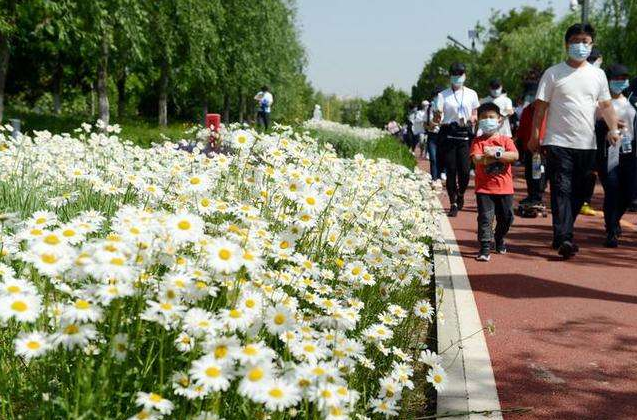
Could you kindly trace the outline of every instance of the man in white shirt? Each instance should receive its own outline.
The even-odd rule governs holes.
[[[595,32],[590,24],[576,24],[567,29],[565,43],[569,56],[568,60],[549,68],[543,75],[538,88],[531,138],[528,147],[531,152],[539,151],[539,139],[541,123],[547,116],[546,135],[542,145],[546,153],[551,186],[551,202],[553,226],[553,246],[564,259],[568,259],[579,250],[573,241],[573,225],[586,197],[586,184],[594,168],[596,151],[595,127],[595,110],[599,104],[603,117],[609,127],[608,140],[613,144],[620,140],[617,118],[611,103],[611,98],[605,73],[587,62],[592,49]]]
[[[477,109],[480,105],[477,93],[473,90],[464,86],[466,79],[466,66],[461,63],[454,63],[450,68],[450,77],[451,87],[439,93],[435,102],[436,106],[434,121],[441,124],[438,146],[443,158],[447,176],[446,187],[450,202],[449,217],[456,217],[459,210],[463,210],[464,202],[464,195],[470,179],[470,159],[469,155],[470,143],[474,136],[474,126],[477,120]]]
[[[258,110],[257,113],[257,124],[263,125],[266,131],[269,129],[270,121],[271,107],[274,101],[273,97],[268,86],[263,86],[254,98],[257,103]]]
[[[494,102],[500,108],[500,112],[502,116],[502,123],[498,131],[498,133],[511,138],[512,135],[509,117],[514,114],[513,104],[512,101],[504,91],[501,81],[499,79],[495,79],[490,82],[490,95],[485,98],[480,102],[482,103]]]

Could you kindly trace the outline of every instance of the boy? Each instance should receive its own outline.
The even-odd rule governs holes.
[[[597,158],[598,170],[604,191],[604,213],[606,234],[605,247],[616,248],[621,231],[620,226],[620,221],[630,205],[635,193],[637,157],[637,145],[635,141],[635,133],[637,129],[637,111],[623,93],[629,86],[629,73],[627,68],[620,64],[615,64],[609,68],[608,74],[612,105],[623,126],[621,140],[613,145],[606,140],[608,125],[602,121],[597,121],[596,128],[598,151]]]
[[[478,109],[479,127],[482,134],[474,140],[470,150],[470,155],[476,167],[475,188],[478,207],[478,240],[480,244],[480,250],[476,260],[486,262],[490,260],[491,239],[495,239],[495,248],[497,253],[502,254],[506,253],[505,236],[513,223],[513,181],[511,164],[518,160],[519,156],[514,143],[511,138],[497,133],[502,123],[500,109],[495,103],[484,103]],[[497,222],[495,233],[492,228],[494,215]]]

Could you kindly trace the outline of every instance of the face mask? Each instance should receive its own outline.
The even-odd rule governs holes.
[[[465,76],[464,74],[459,76],[453,75],[450,77],[451,83],[454,86],[458,87],[463,86],[466,80],[466,74]]]
[[[629,81],[627,80],[611,80],[609,84],[610,85],[610,89],[613,94],[617,95],[621,93],[626,89],[629,87]]]
[[[535,100],[535,96],[533,95],[527,95],[525,98],[525,102],[531,104],[529,103],[533,103]]]
[[[500,125],[499,121],[497,119],[487,118],[485,119],[481,119],[479,122],[479,127],[483,132],[487,134],[491,134],[497,131]]]
[[[502,94],[502,88],[497,88],[499,89],[492,89],[491,92],[491,96],[495,98],[498,97]]]
[[[569,49],[568,53],[570,58],[576,61],[581,62],[586,60],[590,55],[592,48],[593,47],[584,43],[574,43],[569,45]]]

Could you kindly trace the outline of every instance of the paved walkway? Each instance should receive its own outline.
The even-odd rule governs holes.
[[[533,410],[525,414],[505,414],[504,418],[602,420],[637,419],[637,225],[637,214],[628,215],[620,248],[611,250],[601,247],[604,238],[602,217],[581,216],[576,223],[576,240],[582,250],[571,261],[563,262],[551,248],[551,217],[532,219],[517,218],[508,236],[509,254],[493,255],[490,263],[479,263],[474,260],[477,251],[475,195],[472,188],[466,195],[466,209],[451,221],[468,273],[482,322],[493,319],[497,330],[495,335],[486,337],[502,409],[529,407]],[[516,167],[516,203],[526,190],[520,169]],[[444,205],[449,206],[446,197],[441,197]],[[595,197],[603,196],[600,188]],[[601,208],[597,198],[596,208]]]

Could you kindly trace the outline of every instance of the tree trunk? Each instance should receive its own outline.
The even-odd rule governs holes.
[[[230,118],[230,98],[228,94],[224,94],[223,114],[223,122],[228,125]]]
[[[205,126],[206,116],[208,113],[208,103],[207,99],[203,99],[202,102],[202,125]]]
[[[161,66],[161,70],[159,86],[159,98],[158,121],[160,126],[167,126],[167,110],[168,88],[168,73],[169,67],[167,61],[164,61]]]
[[[4,107],[4,97],[6,77],[7,72],[8,68],[9,58],[9,41],[8,36],[0,35],[0,123],[3,119]]]
[[[110,112],[108,94],[108,70],[109,48],[107,36],[105,34],[102,39],[101,54],[98,67],[98,78],[97,83],[98,99],[99,117],[105,124],[109,124]]]
[[[54,71],[53,78],[52,87],[54,114],[60,114],[61,110],[61,100],[62,86],[63,68],[60,60],[58,57],[58,62]]]
[[[126,86],[127,74],[125,68],[121,73],[117,81],[118,103],[118,118],[121,122],[125,114],[126,100]]]
[[[240,93],[239,100],[239,122],[243,123],[246,109],[246,104],[245,95],[242,94],[244,93]]]

